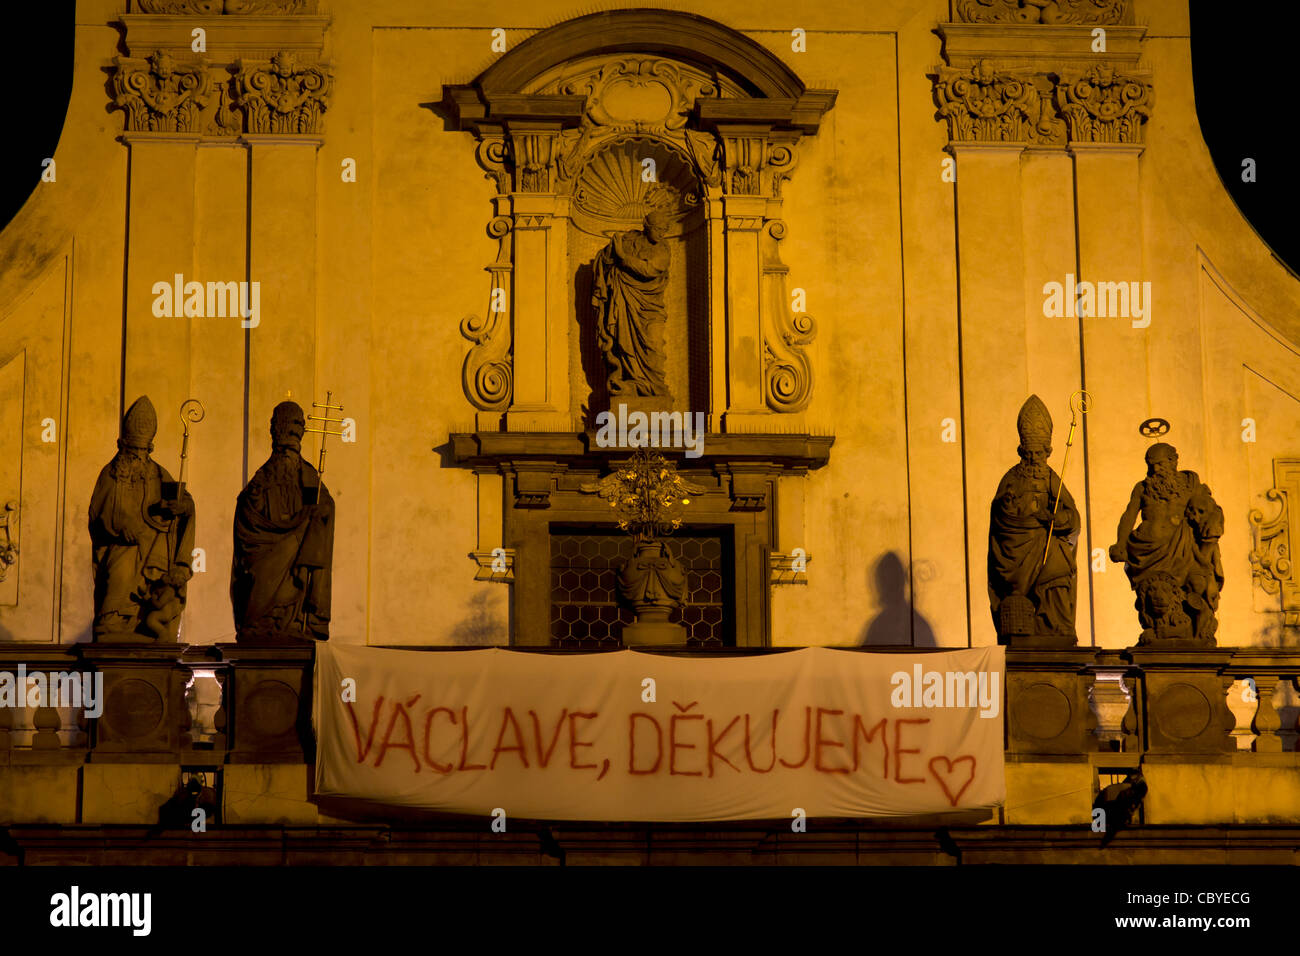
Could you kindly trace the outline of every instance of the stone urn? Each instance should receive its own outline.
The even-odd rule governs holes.
[[[621,602],[636,613],[636,621],[623,628],[622,639],[624,646],[667,645],[685,645],[687,638],[685,629],[679,624],[668,623],[672,612],[682,606],[686,588],[685,570],[662,541],[652,538],[639,538],[634,554],[619,571],[618,585]]]

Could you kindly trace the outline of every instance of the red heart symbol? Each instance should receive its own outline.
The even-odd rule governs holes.
[[[976,757],[969,755],[965,755],[952,760],[943,756],[934,757],[929,762],[929,768],[931,773],[937,781],[954,808],[966,790],[973,782],[976,769]],[[956,765],[969,761],[970,767],[969,777],[954,795],[948,784],[948,779],[952,778]],[[943,775],[935,768],[938,763],[946,764],[946,769]]]

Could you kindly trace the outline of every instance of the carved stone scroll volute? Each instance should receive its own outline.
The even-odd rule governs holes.
[[[511,263],[511,219],[506,216],[496,216],[488,224],[488,234],[500,241],[496,261],[485,268],[491,277],[488,303],[483,317],[473,314],[466,316],[460,323],[460,332],[474,344],[465,358],[462,372],[465,395],[477,408],[486,412],[502,412],[510,403],[513,380],[509,302]]]
[[[784,184],[790,179],[798,159],[797,145],[805,133],[777,112],[762,117],[719,100],[698,107],[702,119],[716,134],[720,144],[723,228],[713,252],[716,261],[726,263],[728,296],[725,319],[728,331],[727,406],[721,426],[727,431],[770,427],[768,415],[799,413],[809,404],[813,386],[812,363],[806,350],[816,329],[810,316],[792,313],[786,287],[787,267],[781,260],[777,246],[787,230],[782,217]],[[829,108],[832,97],[817,100],[819,109]]]
[[[1133,23],[1131,0],[1055,0],[1048,2],[1029,0],[955,0],[953,7],[954,19],[959,22],[973,23],[1052,24],[1102,24],[1113,25]]]
[[[786,226],[782,220],[771,220],[764,228],[761,242],[764,291],[764,350],[763,391],[765,401],[773,411],[791,413],[803,410],[811,398],[813,383],[813,367],[805,349],[815,337],[815,324],[812,315],[793,312],[787,286],[788,267],[781,261],[778,244],[785,236]]]
[[[511,178],[508,163],[509,156],[506,143],[502,135],[484,135],[476,149],[476,159],[486,174],[486,178],[493,182],[499,195],[509,194],[511,187]]]
[[[1252,547],[1249,557],[1254,585],[1265,595],[1274,598],[1272,610],[1281,612],[1283,627],[1289,630],[1300,627],[1300,576],[1295,567],[1294,548],[1300,535],[1300,460],[1280,458],[1273,461],[1274,485],[1263,494],[1266,499],[1276,505],[1276,514],[1269,519],[1261,509],[1253,509],[1248,513],[1252,529]]]

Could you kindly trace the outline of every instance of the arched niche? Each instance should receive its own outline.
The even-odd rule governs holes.
[[[597,341],[595,312],[592,306],[592,261],[616,234],[640,229],[652,209],[668,213],[671,224],[666,240],[671,260],[666,295],[667,384],[678,408],[710,412],[709,371],[708,253],[705,208],[707,191],[688,158],[677,151],[672,143],[652,135],[632,134],[611,139],[587,155],[573,178],[568,233],[568,275],[572,277],[572,330],[570,356],[571,410],[586,428],[595,428],[595,416],[610,407],[604,361]]]
[[[783,235],[781,186],[794,170],[800,137],[815,134],[835,92],[810,90],[779,58],[744,35],[706,18],[671,11],[631,10],[591,14],[542,31],[508,52],[470,84],[444,87],[442,109],[451,129],[470,131],[478,142],[476,158],[496,187],[488,232],[500,241],[497,259],[488,266],[491,309],[464,319],[461,329],[473,343],[462,376],[468,399],[479,409],[478,428],[538,432],[582,429],[601,404],[603,366],[584,344],[590,309],[579,271],[614,230],[638,228],[632,213],[654,199],[627,178],[631,162],[651,158],[663,167],[658,199],[675,189],[681,201],[691,200],[672,239],[681,288],[674,288],[682,328],[670,331],[670,367],[692,410],[707,411],[710,431],[797,430],[812,389],[813,365],[805,349],[816,333],[811,317],[790,314],[778,246]]]

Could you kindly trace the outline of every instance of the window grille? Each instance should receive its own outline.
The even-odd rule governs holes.
[[[634,622],[633,612],[619,605],[617,586],[618,569],[634,554],[634,540],[621,530],[584,527],[552,527],[550,539],[551,567],[551,637],[553,646],[571,648],[618,647],[622,625]],[[686,569],[687,590],[684,607],[670,618],[672,623],[680,623],[686,630],[689,644],[699,646],[735,646],[734,629],[730,607],[732,586],[730,536],[725,531],[683,529],[665,539],[671,552]]]

